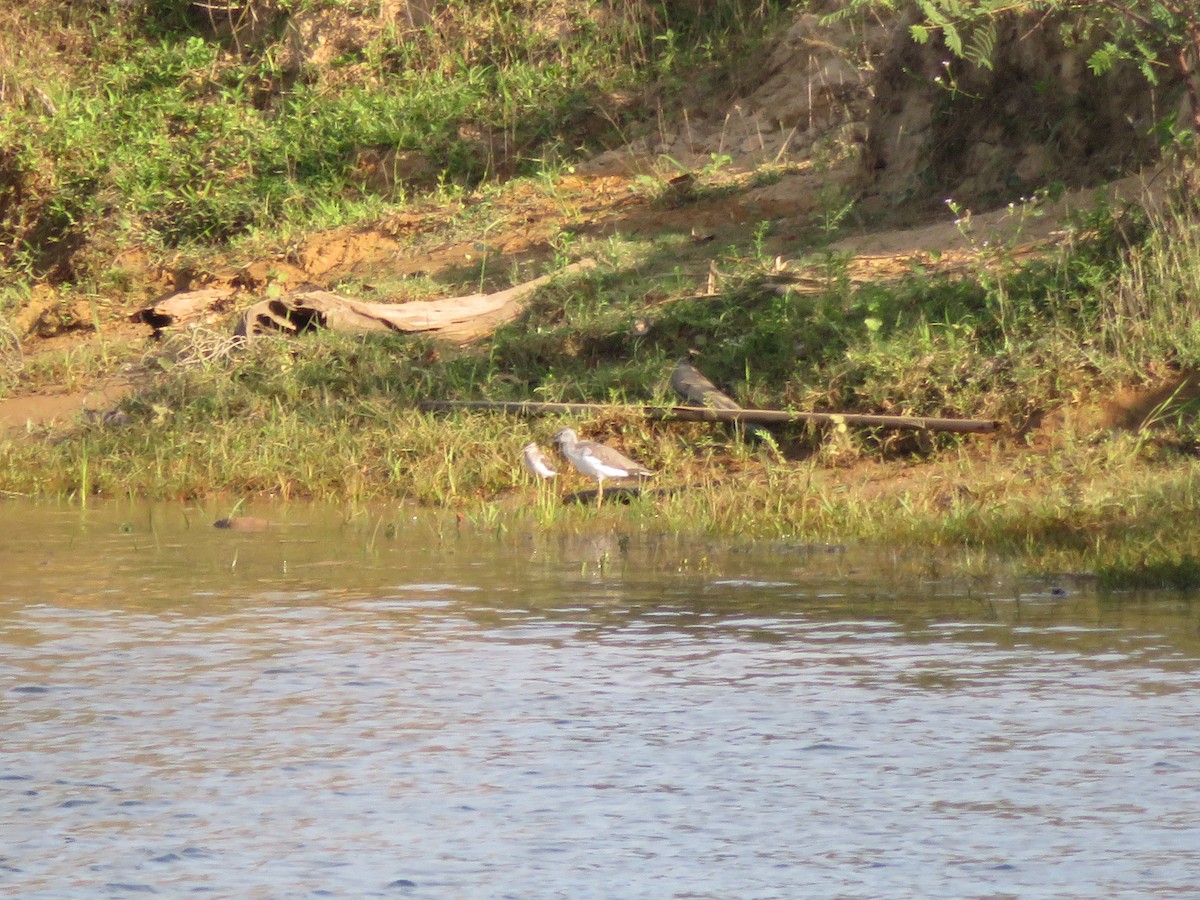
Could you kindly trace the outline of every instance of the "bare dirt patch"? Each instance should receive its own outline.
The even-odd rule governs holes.
[[[102,421],[104,414],[112,411],[123,398],[132,392],[133,386],[128,380],[107,380],[84,389],[72,390],[47,389],[38,393],[0,399],[0,432],[74,424],[81,416]]]

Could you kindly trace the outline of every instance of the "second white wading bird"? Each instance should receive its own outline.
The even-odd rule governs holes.
[[[614,449],[598,442],[579,440],[577,433],[572,428],[564,428],[555,434],[554,441],[566,459],[581,473],[598,481],[598,503],[602,500],[604,479],[644,478],[651,477],[656,473]]]
[[[534,477],[540,479],[547,479],[554,478],[557,474],[541,447],[536,442],[529,442],[522,450],[522,463],[525,469]]]

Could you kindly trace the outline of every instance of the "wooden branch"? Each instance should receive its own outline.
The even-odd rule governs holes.
[[[572,274],[594,268],[595,260],[584,259],[557,272],[490,294],[475,294],[435,300],[390,304],[360,301],[322,290],[298,291],[254,303],[241,314],[234,333],[245,338],[272,331],[294,334],[315,328],[354,333],[386,332],[423,333],[465,342],[490,334],[500,325],[516,318],[534,291],[561,275]],[[176,326],[208,321],[225,314],[236,293],[236,288],[226,287],[177,293],[164,298],[134,314],[133,319],[150,325],[158,332]]]
[[[779,410],[741,409],[734,410],[689,406],[660,407],[583,403],[551,403],[524,401],[422,401],[417,407],[423,411],[488,410],[533,417],[547,415],[580,415],[617,412],[640,414],[649,419],[662,421],[727,422],[750,424],[807,424],[904,429],[957,433],[990,433],[999,429],[1002,424],[995,420],[961,419],[822,412],[795,412]]]
[[[223,315],[230,305],[236,291],[232,288],[210,288],[176,293],[163,298],[132,315],[130,319],[150,325],[156,333],[173,326],[210,322]]]

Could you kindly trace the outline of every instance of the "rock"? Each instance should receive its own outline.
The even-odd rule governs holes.
[[[218,519],[214,524],[215,528],[249,532],[259,532],[268,530],[271,526],[271,522],[263,518],[243,516]]]

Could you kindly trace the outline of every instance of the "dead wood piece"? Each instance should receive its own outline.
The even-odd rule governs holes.
[[[236,292],[234,288],[211,288],[177,293],[156,301],[150,306],[138,311],[131,316],[132,321],[148,324],[157,332],[176,326],[214,320],[223,313],[227,304]]]
[[[237,327],[237,335],[248,337],[270,331],[295,333],[317,328],[350,333],[390,332],[431,334],[444,338],[466,342],[490,333],[501,324],[515,319],[531,294],[554,278],[594,268],[595,260],[582,260],[559,271],[491,294],[476,294],[444,299],[390,304],[359,301],[321,290],[298,292],[254,304],[245,311]]]
[[[265,531],[271,528],[272,524],[269,520],[257,517],[241,516],[235,516],[228,518],[223,518],[214,522],[214,528],[252,532]]]

